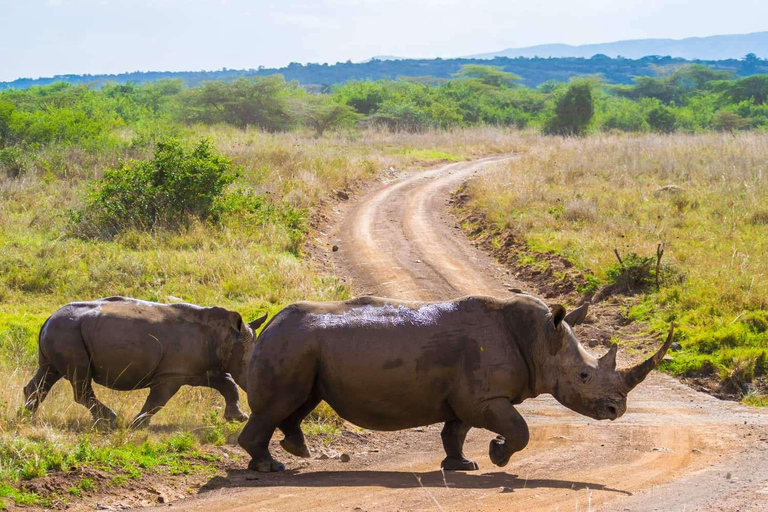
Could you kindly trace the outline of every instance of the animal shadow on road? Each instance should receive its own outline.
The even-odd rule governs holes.
[[[396,489],[427,487],[433,488],[444,487],[451,489],[494,489],[503,488],[502,492],[513,492],[517,489],[532,488],[564,489],[581,490],[586,489],[618,493],[631,496],[631,492],[608,487],[601,484],[576,481],[549,479],[528,479],[504,472],[474,473],[449,472],[444,474],[440,471],[424,472],[390,471],[327,471],[305,472],[294,470],[279,473],[259,474],[250,470],[227,470],[227,477],[218,476],[213,478],[200,488],[199,492],[203,493],[225,488],[238,487],[380,487]]]

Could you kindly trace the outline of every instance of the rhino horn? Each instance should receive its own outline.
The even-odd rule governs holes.
[[[674,323],[670,327],[666,341],[658,351],[651,357],[645,361],[633,367],[621,370],[624,380],[627,392],[631,390],[644,380],[649,373],[659,365],[672,343],[674,335]]]
[[[618,346],[614,343],[606,354],[599,358],[598,363],[599,367],[606,370],[611,371],[615,370],[616,366],[616,358]]]

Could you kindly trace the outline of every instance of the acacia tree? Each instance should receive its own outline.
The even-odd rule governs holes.
[[[517,82],[521,81],[521,77],[513,73],[503,71],[501,67],[496,66],[473,64],[464,64],[459,72],[453,75],[456,77],[476,80],[486,85],[499,88],[504,87],[512,88],[518,86]]]
[[[357,122],[362,116],[356,112],[351,106],[333,101],[328,95],[308,95],[299,105],[297,109],[300,117],[306,126],[314,130],[316,138],[320,138],[326,131],[336,129],[345,126],[350,126]]]

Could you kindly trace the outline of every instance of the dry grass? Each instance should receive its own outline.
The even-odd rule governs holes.
[[[93,445],[108,449],[151,440],[162,442],[181,432],[195,434],[199,442],[212,441],[210,414],[223,406],[223,399],[213,390],[185,387],[156,418],[148,431],[94,432],[87,409],[74,403],[68,382],[58,382],[34,419],[20,416],[21,389],[35,371],[37,334],[45,318],[64,303],[119,294],[160,301],[182,300],[205,305],[217,304],[239,311],[248,319],[265,310],[272,314],[295,300],[336,300],[348,297],[348,291],[335,277],[318,274],[296,252],[296,241],[284,226],[245,214],[233,216],[216,225],[199,223],[181,232],[124,232],[111,241],[87,241],[66,236],[67,211],[80,205],[89,180],[97,178],[120,157],[147,157],[152,151],[141,148],[90,154],[75,148],[50,147],[29,156],[30,170],[18,179],[0,176],[0,370],[8,376],[0,394],[0,498],[18,487],[27,450],[72,452],[86,434]],[[184,136],[190,141],[209,136],[220,151],[243,167],[243,176],[235,185],[267,196],[273,204],[288,204],[306,219],[320,200],[388,168],[417,168],[444,161],[514,150],[520,143],[519,135],[501,130],[486,129],[410,134],[365,131],[316,139],[308,134],[268,134],[219,126],[189,128]],[[115,392],[97,386],[96,394],[124,420],[132,418],[141,407],[147,391]],[[327,434],[336,428],[328,410],[319,410],[311,417],[310,432]],[[23,449],[13,443],[26,442]]]
[[[724,369],[732,368],[736,359],[747,357],[757,362],[754,378],[767,370],[764,355],[768,349],[768,337],[763,326],[746,320],[764,314],[768,307],[768,229],[764,221],[768,196],[768,135],[755,133],[738,135],[598,136],[581,139],[528,138],[522,155],[503,170],[475,179],[468,188],[475,207],[501,227],[515,231],[537,250],[553,250],[566,256],[582,269],[589,269],[605,283],[608,270],[617,263],[612,249],[616,248],[623,254],[653,255],[658,242],[666,245],[665,259],[678,273],[667,281],[661,291],[645,297],[629,315],[650,321],[655,329],[674,318],[680,325],[680,338],[685,349],[668,368],[675,373],[694,375],[705,361],[712,361]]]

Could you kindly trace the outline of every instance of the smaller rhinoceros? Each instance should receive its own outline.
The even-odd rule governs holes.
[[[89,302],[73,302],[56,311],[42,326],[39,336],[39,369],[24,389],[26,410],[35,412],[53,385],[64,376],[73,387],[75,401],[89,408],[95,421],[107,421],[113,426],[117,415],[94,395],[92,380],[111,389],[124,391],[150,387],[150,393],[141,411],[133,422],[133,426],[145,426],[183,385],[212,387],[223,395],[226,402],[225,419],[244,421],[247,417],[238,406],[239,393],[237,387],[245,388],[247,360],[254,342],[254,331],[266,320],[266,315],[248,324],[244,323],[239,313],[218,307],[201,307],[190,304],[163,304],[122,297],[112,297]]]

